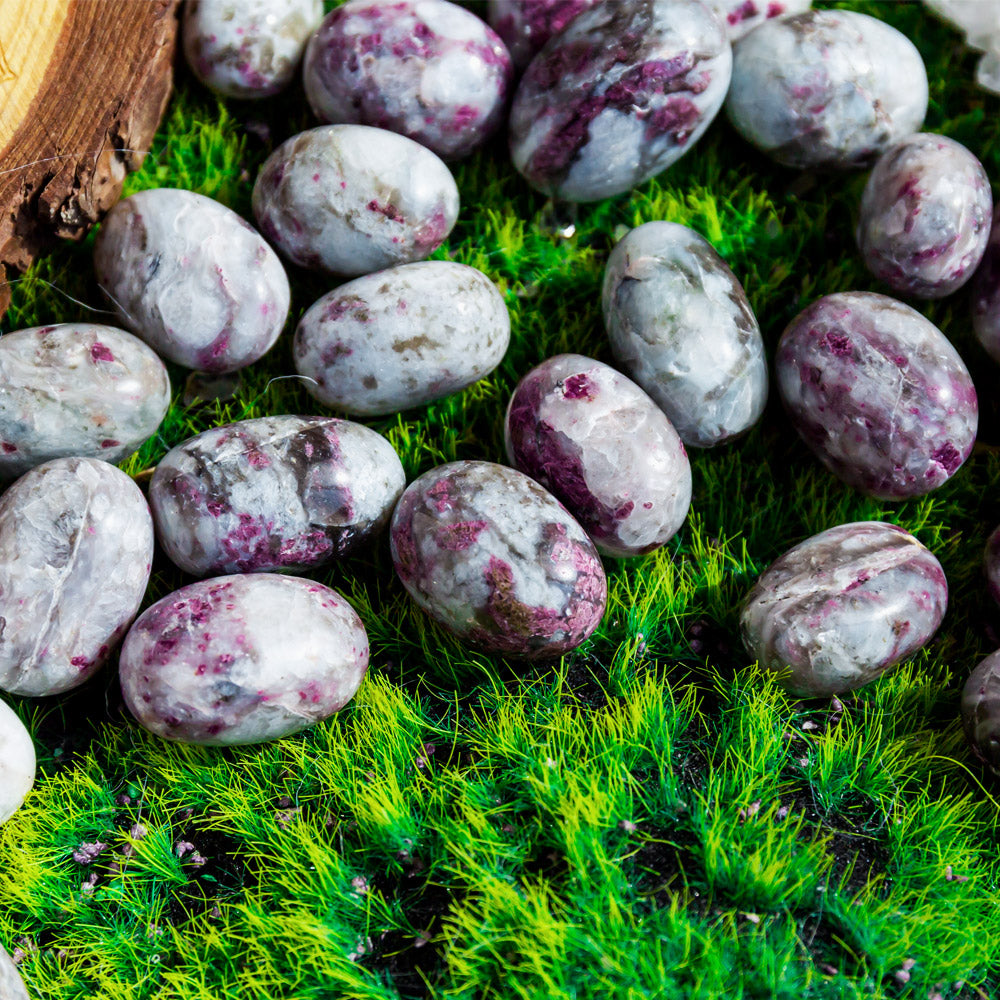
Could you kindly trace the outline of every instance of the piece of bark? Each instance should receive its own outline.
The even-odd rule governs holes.
[[[179,0],[0,0],[0,317],[11,301],[4,269],[23,269],[60,238],[79,239],[118,199],[126,171],[138,168],[155,134],[170,94]]]

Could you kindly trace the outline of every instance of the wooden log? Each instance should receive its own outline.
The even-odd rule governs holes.
[[[4,270],[25,268],[59,238],[78,239],[116,202],[127,170],[138,168],[152,141],[170,93],[179,0],[0,0],[0,317],[7,308],[10,296]]]

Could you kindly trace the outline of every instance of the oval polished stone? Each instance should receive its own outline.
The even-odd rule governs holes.
[[[29,1000],[23,981],[16,967],[7,952],[0,945],[0,999],[5,1000]]]
[[[296,331],[293,350],[296,370],[307,379],[305,388],[322,403],[349,413],[369,416],[390,414],[450,395],[488,375],[502,361],[510,340],[510,320],[500,291],[480,270],[449,261],[427,261],[394,268],[353,280],[320,298],[303,316]]]
[[[336,591],[309,580],[266,573],[217,577],[191,584],[163,598],[141,615],[129,631],[120,655],[122,692],[128,709],[147,730],[166,740],[214,746],[251,744],[281,738],[308,728],[335,713],[352,699],[367,670],[369,650],[365,628],[355,611]]]
[[[16,478],[36,465],[55,458],[71,456],[94,457],[116,464],[130,455],[157,430],[170,404],[171,386],[165,366],[146,344],[120,329],[96,324],[74,323],[12,331],[0,338],[0,479]]]
[[[597,0],[488,0],[488,20],[507,47],[516,68],[522,71],[551,37],[558,34],[582,11],[594,5]]]
[[[506,451],[511,464],[540,483],[568,508],[605,556],[632,556],[649,552],[665,544],[683,524],[690,504],[692,485],[690,465],[682,443],[666,416],[638,386],[604,363],[568,353],[554,357],[535,367],[518,383],[508,406],[505,424]]]
[[[996,774],[1000,776],[1000,651],[996,651],[983,659],[972,672],[963,689],[961,701],[961,712],[964,731],[975,756]]]
[[[980,161],[962,145],[946,137],[927,133],[914,135],[890,147],[876,162],[863,193],[856,238],[867,268],[897,292],[923,299],[935,299],[951,294],[968,281],[982,259],[989,238],[993,206],[989,180]]]
[[[351,552],[383,530],[405,485],[405,474],[396,452],[383,436],[362,425],[339,419],[285,415],[246,420],[208,430],[176,446],[160,461],[150,483],[149,497],[159,542],[173,563],[195,576],[281,569],[299,571],[317,567]]]
[[[29,733],[15,712],[4,702],[0,700],[0,824],[6,822],[20,807],[33,786],[36,772],[36,756],[33,742]],[[3,974],[0,970],[0,999],[8,996],[3,991]]]
[[[200,81],[216,93],[236,99],[257,99],[271,96],[283,90],[293,79],[308,39],[323,17],[323,0],[189,0],[184,6],[183,29],[183,48],[188,64]]]
[[[359,275],[425,258],[445,240],[455,223],[459,209],[459,193],[449,169],[433,152],[396,133],[360,125],[323,126],[293,136],[274,151],[261,168],[253,190],[253,212],[261,230],[286,258],[301,266],[346,276]]]
[[[514,165],[537,191],[573,202],[588,202],[623,193],[666,169],[693,146],[719,111],[729,84],[732,61],[730,45],[719,20],[697,0],[638,0],[628,3],[600,3],[582,12],[533,59],[516,92],[509,120],[510,144]]]
[[[995,361],[1000,362],[1000,204],[994,210],[990,235],[984,257],[972,281],[972,326],[978,341]]]
[[[776,354],[776,376],[781,397],[798,433],[830,471],[857,490],[880,499],[897,500],[923,495],[947,482],[971,453],[978,425],[978,403],[975,389],[961,357],[941,332],[917,311],[885,295],[847,291],[819,299],[796,317],[783,333]]]
[[[730,41],[734,43],[768,19],[800,13],[811,8],[811,0],[704,0],[722,21]]]
[[[905,530],[882,522],[856,522],[836,526],[810,538],[785,553],[762,574],[746,600],[739,622],[745,650],[767,669],[782,674],[781,683],[791,693],[805,697],[823,697],[852,690],[870,682],[924,646],[935,633],[946,611],[948,590],[943,570],[934,555]]]
[[[416,603],[431,617],[473,648],[531,659],[559,656],[581,644],[596,629],[604,612],[607,594],[606,578],[598,554],[584,530],[548,492],[521,472],[488,462],[464,461],[440,466],[424,474],[406,489],[393,515],[390,530],[392,556],[397,574]]]
[[[501,126],[512,72],[510,55],[500,37],[473,13],[446,0],[350,0],[329,13],[310,41],[304,64],[305,93],[315,115],[324,122],[369,124],[408,136],[447,160],[467,156]]]
[[[89,458],[59,458],[36,467],[16,481],[0,498],[0,617],[5,623],[0,635],[0,689],[22,696],[43,696],[65,692],[83,683],[101,666],[139,608],[149,578],[153,551],[153,526],[148,507],[136,483],[114,466]]]
[[[810,10],[793,16],[766,21],[735,45],[732,83],[727,101],[727,116],[741,136],[783,165],[800,168],[853,168],[866,166],[892,143],[920,130],[929,102],[926,70],[917,49],[903,34],[880,20],[849,10]]]
[[[767,366],[759,327],[741,284],[708,241],[689,228],[669,222],[650,222],[633,229],[613,248],[605,272],[602,297],[604,319],[615,359],[665,412],[683,441],[689,446],[712,447],[745,432],[759,419],[765,407],[768,390]]]
[[[98,231],[94,254],[98,280],[126,325],[164,357],[180,365],[214,373],[228,372],[250,365],[268,351],[278,337],[287,318],[290,300],[289,282],[279,258],[258,233],[237,214],[216,201],[190,191],[163,188],[141,191],[117,203],[107,216]]]

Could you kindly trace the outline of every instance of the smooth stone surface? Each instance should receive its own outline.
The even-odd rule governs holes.
[[[537,191],[573,202],[593,201],[628,191],[662,171],[690,150],[717,114],[729,84],[732,61],[731,48],[720,21],[697,0],[635,0],[629,3],[600,3],[578,14],[564,31],[550,40],[529,65],[516,93],[509,119],[510,144],[514,165]]]
[[[247,420],[208,430],[176,446],[160,461],[150,483],[149,497],[159,542],[171,560],[183,570],[197,576],[267,570],[307,570],[346,555],[379,533],[385,526],[405,485],[405,474],[396,452],[384,437],[361,424],[329,418],[285,415]]]
[[[0,824],[6,822],[20,807],[33,786],[36,772],[36,757],[33,742],[30,735],[18,716],[5,702],[0,701]],[[0,966],[0,999],[7,997],[3,990],[3,972]]]
[[[799,435],[832,473],[861,492],[881,499],[899,500],[922,495],[945,483],[971,454],[978,425],[978,403],[975,389],[961,357],[941,332],[917,311],[887,296],[861,292],[846,292],[823,297],[799,314],[783,332],[776,355],[776,379],[782,399]]]
[[[689,228],[669,222],[650,222],[631,230],[612,250],[605,272],[602,297],[604,318],[614,356],[620,365],[661,407],[684,442],[689,446],[713,447],[747,431],[760,417],[765,407],[768,390],[767,366],[760,329],[740,282],[709,242]]]
[[[315,115],[324,122],[372,125],[408,136],[447,160],[467,156],[501,126],[512,73],[511,57],[500,37],[473,13],[446,0],[403,0],[391,3],[380,0],[351,0],[329,13],[309,43],[303,69],[306,95]]]
[[[301,266],[346,276],[359,275],[425,258],[444,241],[457,221],[460,195],[449,169],[435,154],[410,139],[385,130],[358,125],[322,126],[293,136],[275,150],[262,166],[253,190],[253,212],[261,230],[286,258]]]
[[[134,481],[112,465],[90,458],[62,458],[39,465],[17,480],[0,498],[0,618],[5,623],[0,633],[0,690],[24,696],[43,696],[65,692],[83,683],[100,668],[138,610],[149,578],[153,551],[153,524],[146,502]]]
[[[505,445],[510,463],[541,484],[566,506],[606,556],[631,556],[649,552],[665,544],[683,524],[690,504],[692,487],[691,468],[682,443],[666,416],[643,390],[609,366],[581,355],[566,354],[547,359],[522,378],[511,397],[505,420]]]
[[[0,1000],[30,1000],[22,979],[13,962],[4,948],[0,945]]]
[[[352,699],[367,670],[369,650],[365,628],[355,611],[336,591],[312,581],[266,573],[212,578],[186,586],[157,602],[136,620],[124,642],[120,656],[122,692],[128,708],[144,728],[165,740],[213,746],[240,745],[278,739],[306,729],[335,713]]]
[[[464,461],[442,465],[424,474],[407,488],[394,512],[390,529],[391,552],[396,572],[416,604],[457,637],[475,649],[532,659],[558,656],[578,646],[595,630],[603,615],[607,597],[606,577],[598,554],[587,534],[555,498],[522,472],[488,462]]]
[[[1000,651],[996,651],[983,659],[972,672],[963,689],[961,701],[961,713],[964,731],[975,756],[996,774],[1000,776]]]
[[[730,41],[734,43],[768,19],[800,13],[810,9],[812,0],[705,0],[706,4],[713,10],[723,23]]]
[[[971,283],[972,315],[973,330],[980,344],[995,361],[1000,362],[1000,204],[994,210],[991,232],[983,259]]]
[[[506,45],[516,69],[522,71],[551,37],[560,33],[578,14],[592,6],[598,0],[487,0],[488,21]]]
[[[116,464],[132,454],[158,429],[171,400],[171,386],[165,366],[145,343],[120,329],[96,324],[74,323],[12,331],[0,337],[0,479],[14,479],[34,466],[55,458],[71,456],[94,457]]]
[[[735,46],[732,83],[726,105],[728,117],[737,131],[758,148],[785,166],[846,169],[866,166],[891,144],[919,130],[928,107],[927,74],[917,49],[904,35],[882,21],[851,10],[811,10],[790,17],[769,20],[748,34]]]
[[[215,92],[227,97],[242,99],[268,98],[284,89],[293,79],[307,41],[323,17],[323,0],[189,0],[184,6],[182,37],[184,54],[191,69],[201,82]]]
[[[766,669],[781,673],[790,668],[781,682],[793,695],[819,697],[846,692],[867,684],[922,648],[933,636],[946,613],[948,586],[939,561],[913,536],[901,528],[881,522],[854,522],[833,527],[812,537],[785,553],[762,574],[747,599],[739,621],[745,650]]]
[[[185,367],[216,373],[234,371],[258,360],[275,343],[287,318],[290,301],[289,282],[279,259],[261,236],[237,214],[216,201],[190,191],[162,188],[142,191],[119,202],[106,217],[99,230],[94,253],[96,276],[126,325],[165,358]]]
[[[926,300],[950,295],[968,281],[982,259],[989,238],[993,207],[989,180],[980,161],[962,145],[944,136],[922,133],[910,137],[891,147],[878,159],[865,187],[856,238],[867,268],[897,292]]]
[[[984,554],[984,568],[989,592],[994,601],[1000,604],[1000,526],[998,526],[988,538]]]
[[[296,370],[307,379],[306,389],[323,404],[353,414],[369,416],[391,414],[450,395],[485,377],[501,362],[510,341],[510,320],[500,291],[480,270],[449,261],[427,261],[394,268],[350,281],[319,299],[303,316],[296,331],[293,350]]]

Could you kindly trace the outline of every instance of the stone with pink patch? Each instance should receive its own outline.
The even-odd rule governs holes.
[[[507,46],[516,69],[523,70],[551,37],[562,32],[578,14],[592,6],[598,0],[488,0],[488,21]]]
[[[705,0],[706,4],[715,12],[724,26],[730,41],[734,43],[767,20],[801,13],[811,8],[811,0]]]

